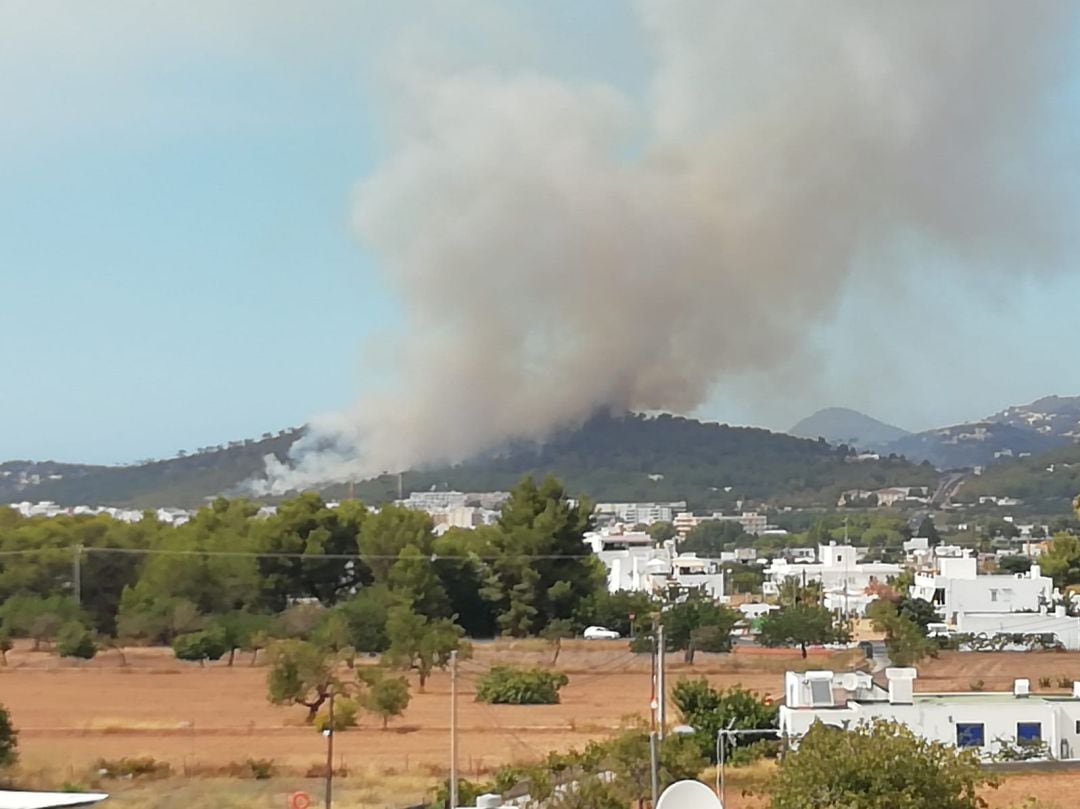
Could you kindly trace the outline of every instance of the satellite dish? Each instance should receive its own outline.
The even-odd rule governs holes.
[[[841,687],[846,690],[851,691],[857,690],[859,686],[859,678],[854,672],[844,673],[841,679]]]
[[[724,809],[721,801],[707,785],[695,780],[684,780],[673,783],[660,795],[655,809]]]

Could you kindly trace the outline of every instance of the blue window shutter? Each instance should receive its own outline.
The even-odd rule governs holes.
[[[985,732],[983,723],[956,723],[956,743],[958,747],[980,747],[984,746],[985,740]]]
[[[1037,722],[1018,722],[1017,728],[1016,738],[1018,742],[1041,742],[1041,723]]]

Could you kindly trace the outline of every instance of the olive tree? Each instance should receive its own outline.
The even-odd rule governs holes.
[[[795,749],[783,758],[771,785],[771,809],[957,809],[978,809],[984,805],[976,790],[987,780],[975,753],[917,736],[904,725],[879,719],[844,730],[817,723],[803,736]]]

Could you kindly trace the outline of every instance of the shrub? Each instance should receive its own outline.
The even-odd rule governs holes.
[[[1073,682],[1071,678],[1067,677],[1060,677],[1058,680],[1058,688],[1070,689],[1072,688]]]
[[[173,642],[172,646],[175,656],[180,660],[199,661],[201,665],[207,660],[219,660],[229,649],[229,644],[224,631],[216,626],[215,628],[178,635]]]
[[[311,765],[305,772],[305,778],[326,778],[327,774],[327,767],[325,762]],[[348,769],[343,763],[337,767],[333,768],[332,773],[334,777],[346,777],[350,774]]]
[[[272,778],[276,772],[276,765],[273,759],[247,759],[247,765],[253,778],[257,780],[264,780]]]
[[[9,766],[17,760],[17,738],[18,734],[11,722],[9,713],[4,706],[0,706],[0,768]]]
[[[111,760],[99,759],[95,766],[100,776],[104,778],[164,778],[172,775],[172,769],[168,762],[159,761],[149,756],[139,757],[123,758]]]
[[[1040,688],[1050,688],[1052,681],[1050,677],[1039,677],[1038,683]]]
[[[559,690],[568,683],[568,677],[563,673],[540,668],[520,669],[509,666],[495,666],[478,682],[476,692],[476,701],[494,704],[559,704]]]
[[[56,650],[60,657],[71,657],[83,659],[91,659],[97,654],[98,648],[94,633],[77,621],[71,621],[63,626],[57,637]]]
[[[982,692],[985,688],[985,684],[982,679],[978,679],[969,683],[969,690],[973,692]]]
[[[353,700],[342,697],[335,697],[334,704],[333,730],[340,731],[357,725],[358,706]],[[325,705],[314,718],[314,726],[321,733],[329,727],[329,706]]]

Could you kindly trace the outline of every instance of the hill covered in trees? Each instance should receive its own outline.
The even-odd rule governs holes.
[[[521,443],[461,464],[405,472],[405,491],[446,488],[468,491],[507,490],[524,475],[558,475],[572,492],[587,494],[596,500],[687,500],[693,508],[722,508],[742,500],[833,504],[844,488],[873,489],[891,485],[932,486],[938,474],[927,465],[915,465],[899,457],[857,462],[846,448],[754,428],[735,427],[668,415],[596,416],[580,428],[562,431],[543,443]],[[302,431],[295,429],[256,441],[239,442],[181,457],[122,467],[100,467],[19,463],[0,466],[12,474],[0,479],[0,501],[51,500],[64,505],[93,504],[139,507],[173,506],[194,507],[219,494],[245,494],[242,483],[263,474],[263,457],[270,453],[283,460]],[[397,497],[396,475],[355,482],[355,495],[376,504]],[[339,484],[323,490],[328,497],[344,497],[348,488]]]
[[[735,427],[664,414],[656,416],[596,416],[579,429],[563,431],[542,444],[522,445],[456,466],[410,472],[405,477],[405,489],[421,490],[436,486],[471,491],[506,489],[523,475],[556,474],[572,492],[584,492],[599,501],[687,500],[692,508],[718,508],[733,505],[736,500],[759,500],[789,503],[835,503],[840,492],[852,488],[877,488],[893,485],[934,485],[938,475],[929,465],[919,466],[900,458],[856,462],[848,449],[755,428]],[[396,486],[396,479],[388,477],[358,485],[357,494],[371,501],[388,495]]]
[[[980,496],[1012,497],[1022,499],[1026,506],[1051,513],[1069,511],[1073,500],[1080,492],[1080,445],[1074,444],[1031,456],[1004,460],[986,469],[982,475],[970,477],[963,485],[954,499],[962,503],[975,503]]]
[[[64,505],[86,504],[141,508],[165,507],[195,507],[220,494],[236,491],[239,483],[263,474],[265,455],[273,455],[284,461],[290,447],[303,433],[302,429],[282,430],[275,435],[267,434],[257,440],[235,441],[223,446],[207,447],[169,459],[151,460],[125,466],[101,466],[51,462],[11,461],[0,465],[0,503],[49,500]]]

